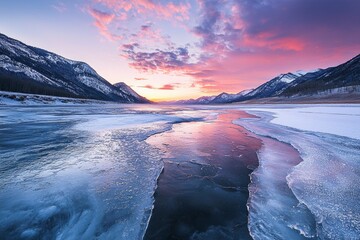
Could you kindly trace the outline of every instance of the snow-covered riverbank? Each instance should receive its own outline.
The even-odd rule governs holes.
[[[304,105],[273,105],[262,108],[248,108],[251,112],[255,111],[272,113],[274,118],[269,122],[281,125],[306,131],[328,133],[351,138],[360,139],[360,127],[358,127],[360,123],[360,104],[338,104],[326,105],[328,104],[320,105]]]
[[[249,228],[255,239],[271,239],[267,236],[286,236],[286,232],[294,228],[305,237],[312,237],[324,239],[357,239],[360,234],[360,188],[356,183],[360,181],[360,163],[358,158],[360,153],[359,128],[358,129],[360,105],[290,106],[269,106],[262,108],[252,108],[246,111],[260,118],[236,121],[236,123],[245,127],[257,135],[262,137],[264,146],[258,153],[260,164],[259,168],[253,172],[252,190],[249,202]],[[292,160],[291,154],[283,157],[284,151],[276,148],[271,144],[275,140],[289,144],[298,151],[303,161],[289,168],[287,162]],[[292,193],[297,198],[297,204],[291,194],[286,194],[287,188],[291,189]],[[311,214],[316,221],[315,229],[311,223]],[[282,192],[278,190],[279,184],[285,184]],[[289,216],[288,208],[295,212]],[[285,174],[276,174],[286,170]],[[308,209],[312,214],[307,213]]]
[[[67,105],[90,104],[101,104],[110,103],[104,101],[88,99],[81,99],[71,98],[52,96],[43,95],[12,92],[0,91],[0,105],[24,105],[28,106],[37,105]]]

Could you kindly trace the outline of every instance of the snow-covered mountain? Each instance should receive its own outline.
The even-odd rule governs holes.
[[[334,102],[346,98],[349,102],[357,100],[360,98],[360,55],[357,55],[356,57],[338,66],[325,69],[317,69],[309,72],[299,71],[292,73],[281,74],[256,88],[249,91],[245,91],[235,94],[222,93],[208,101],[201,104],[241,102],[244,101],[262,99],[277,99],[277,102],[281,102],[281,99],[289,101],[301,98],[301,102],[306,102],[308,98],[318,100],[322,98],[329,100],[334,99]],[[187,100],[177,101],[187,105],[190,101],[191,104],[199,104],[200,102],[196,100]]]
[[[287,87],[292,82],[296,79],[304,75],[306,73],[300,71],[293,73],[281,74],[267,82],[258,87],[254,89],[244,90],[238,93],[234,94],[226,93],[224,92],[216,96],[206,96],[198,98],[199,99],[181,100],[174,103],[181,104],[215,104],[228,103],[246,100],[257,98],[261,98],[274,96],[283,92]]]
[[[49,52],[45,50],[29,46],[19,41],[0,34],[0,90],[18,92],[48,95],[56,96],[114,101],[128,103],[147,102],[132,90],[130,92],[128,88],[115,87],[103,78],[92,68],[86,63],[67,59],[54,53]]]
[[[289,85],[281,94],[281,96],[291,97],[292,96],[310,96],[319,94],[323,95],[325,93],[331,94],[340,93],[344,94],[351,93],[360,92],[356,90],[360,88],[360,54],[344,63],[335,67],[332,67],[307,74],[303,76],[298,78]],[[337,90],[342,89],[339,91]]]
[[[135,97],[138,103],[149,103],[150,101],[144,97],[143,97],[137,93],[129,86],[123,82],[119,82],[112,85],[116,86],[115,87],[124,92],[127,93],[127,94]]]
[[[289,73],[291,72],[284,74],[280,74],[280,75],[261,85],[252,91],[247,94],[246,95],[247,98],[259,98],[270,97],[276,95],[281,94],[283,90],[287,88],[291,82],[300,77],[303,76],[303,73],[298,73],[300,72],[294,73]]]
[[[228,103],[234,101],[234,100],[242,97],[250,93],[254,89],[250,89],[248,90],[244,90],[240,92],[235,94],[231,94],[227,93],[224,92],[215,97],[211,102],[212,103]]]
[[[306,101],[306,98],[312,98],[325,97],[330,98],[335,95],[337,99],[342,96],[349,98],[349,94],[354,94],[358,96],[360,93],[360,55],[358,55],[350,60],[337,66],[324,69],[318,69],[306,73],[302,72],[282,74],[258,87],[253,91],[241,98],[236,99],[233,101],[240,101],[264,98],[275,97],[297,98],[300,97]]]
[[[203,96],[201,97],[200,97],[196,99],[181,100],[172,102],[168,102],[168,103],[175,104],[208,104],[216,97],[218,96]]]
[[[235,99],[245,95],[251,91],[253,90],[251,89],[249,90],[245,90],[235,94],[231,94],[227,93],[224,92],[218,95],[212,96],[203,96],[196,99],[181,100],[173,102],[169,102],[167,103],[178,104],[211,104],[228,103],[234,100]]]

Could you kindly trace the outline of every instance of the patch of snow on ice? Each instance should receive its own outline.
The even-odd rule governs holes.
[[[359,187],[356,183],[360,181],[360,164],[358,160],[359,156],[360,140],[320,132],[313,126],[311,132],[300,130],[306,127],[298,123],[298,129],[270,123],[273,112],[279,113],[279,109],[271,105],[270,109],[265,108],[249,112],[261,118],[252,119],[239,123],[258,135],[275,139],[292,145],[300,154],[303,161],[294,167],[286,177],[288,185],[300,203],[305,205],[315,217],[317,235],[319,239],[357,239],[360,234],[360,203]],[[298,114],[306,114],[301,116],[304,121],[314,116],[321,123],[326,125],[327,120],[338,125],[332,125],[336,130],[336,126],[343,130],[347,128],[353,130],[357,128],[359,113],[359,106],[355,105],[335,105],[316,107],[305,107],[300,104],[296,110],[294,104],[290,109],[280,109],[280,111],[288,110],[287,115]],[[253,199],[254,203],[262,206],[264,202]],[[327,131],[332,133],[337,132],[328,126]],[[280,171],[283,167],[281,163],[276,166]],[[271,186],[273,182],[269,181],[266,186]],[[262,161],[270,161],[269,157]],[[263,231],[263,227],[255,231]],[[343,132],[339,132],[344,135],[349,135]],[[288,226],[293,228],[293,224]]]
[[[274,118],[271,122],[276,124],[308,131],[320,132],[338,135],[358,139],[360,139],[360,128],[357,126],[360,122],[360,105],[353,104],[355,105],[335,105],[327,106],[325,105],[317,107],[301,107],[279,108],[272,108],[252,109],[254,110],[270,112],[275,114]]]

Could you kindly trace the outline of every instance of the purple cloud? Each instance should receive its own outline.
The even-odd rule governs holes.
[[[130,60],[130,66],[131,66],[139,70],[144,72],[149,71],[158,71],[167,72],[172,70],[176,70],[187,65],[190,58],[187,48],[178,48],[172,49],[165,51],[158,49],[154,51],[146,52],[138,50],[138,44],[127,44],[123,46],[123,55],[126,59]]]
[[[283,39],[297,39],[303,43],[303,47],[314,47],[322,49],[327,48],[326,50],[333,50],[337,47],[345,47],[349,44],[359,47],[360,32],[359,29],[360,16],[359,12],[360,6],[360,1],[354,0],[265,0],[257,1],[243,0],[239,0],[235,2],[240,10],[240,16],[244,24],[246,34],[251,38],[261,38],[265,41],[272,42]]]

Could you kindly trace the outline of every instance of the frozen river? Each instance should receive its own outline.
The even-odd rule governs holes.
[[[185,229],[187,239],[213,239],[217,236],[222,236],[226,239],[246,239],[250,236],[255,239],[357,239],[360,234],[360,188],[357,184],[360,180],[360,105],[284,106],[172,106],[150,105],[93,105],[89,106],[52,106],[0,107],[0,239],[142,239],[150,225],[147,239],[153,239],[150,234],[156,232],[158,220],[166,216],[170,223],[174,219],[159,205],[165,198],[155,200],[165,192],[161,190],[173,186],[185,202],[182,215],[193,218],[185,221],[191,227],[199,214],[213,214],[196,227]],[[204,186],[204,195],[199,194],[198,190],[192,186]],[[202,209],[201,200],[202,195],[206,207],[199,213],[195,210]],[[235,154],[241,162],[238,169],[227,166],[237,166]],[[188,175],[190,180],[186,185],[181,179]],[[179,211],[178,205],[171,205],[170,210]],[[174,192],[169,191],[169,195],[174,201]],[[193,211],[185,206],[198,206]],[[157,239],[167,239],[161,233]],[[209,208],[221,211],[211,213]],[[224,216],[218,221],[216,216]],[[224,192],[224,187],[231,187]]]

